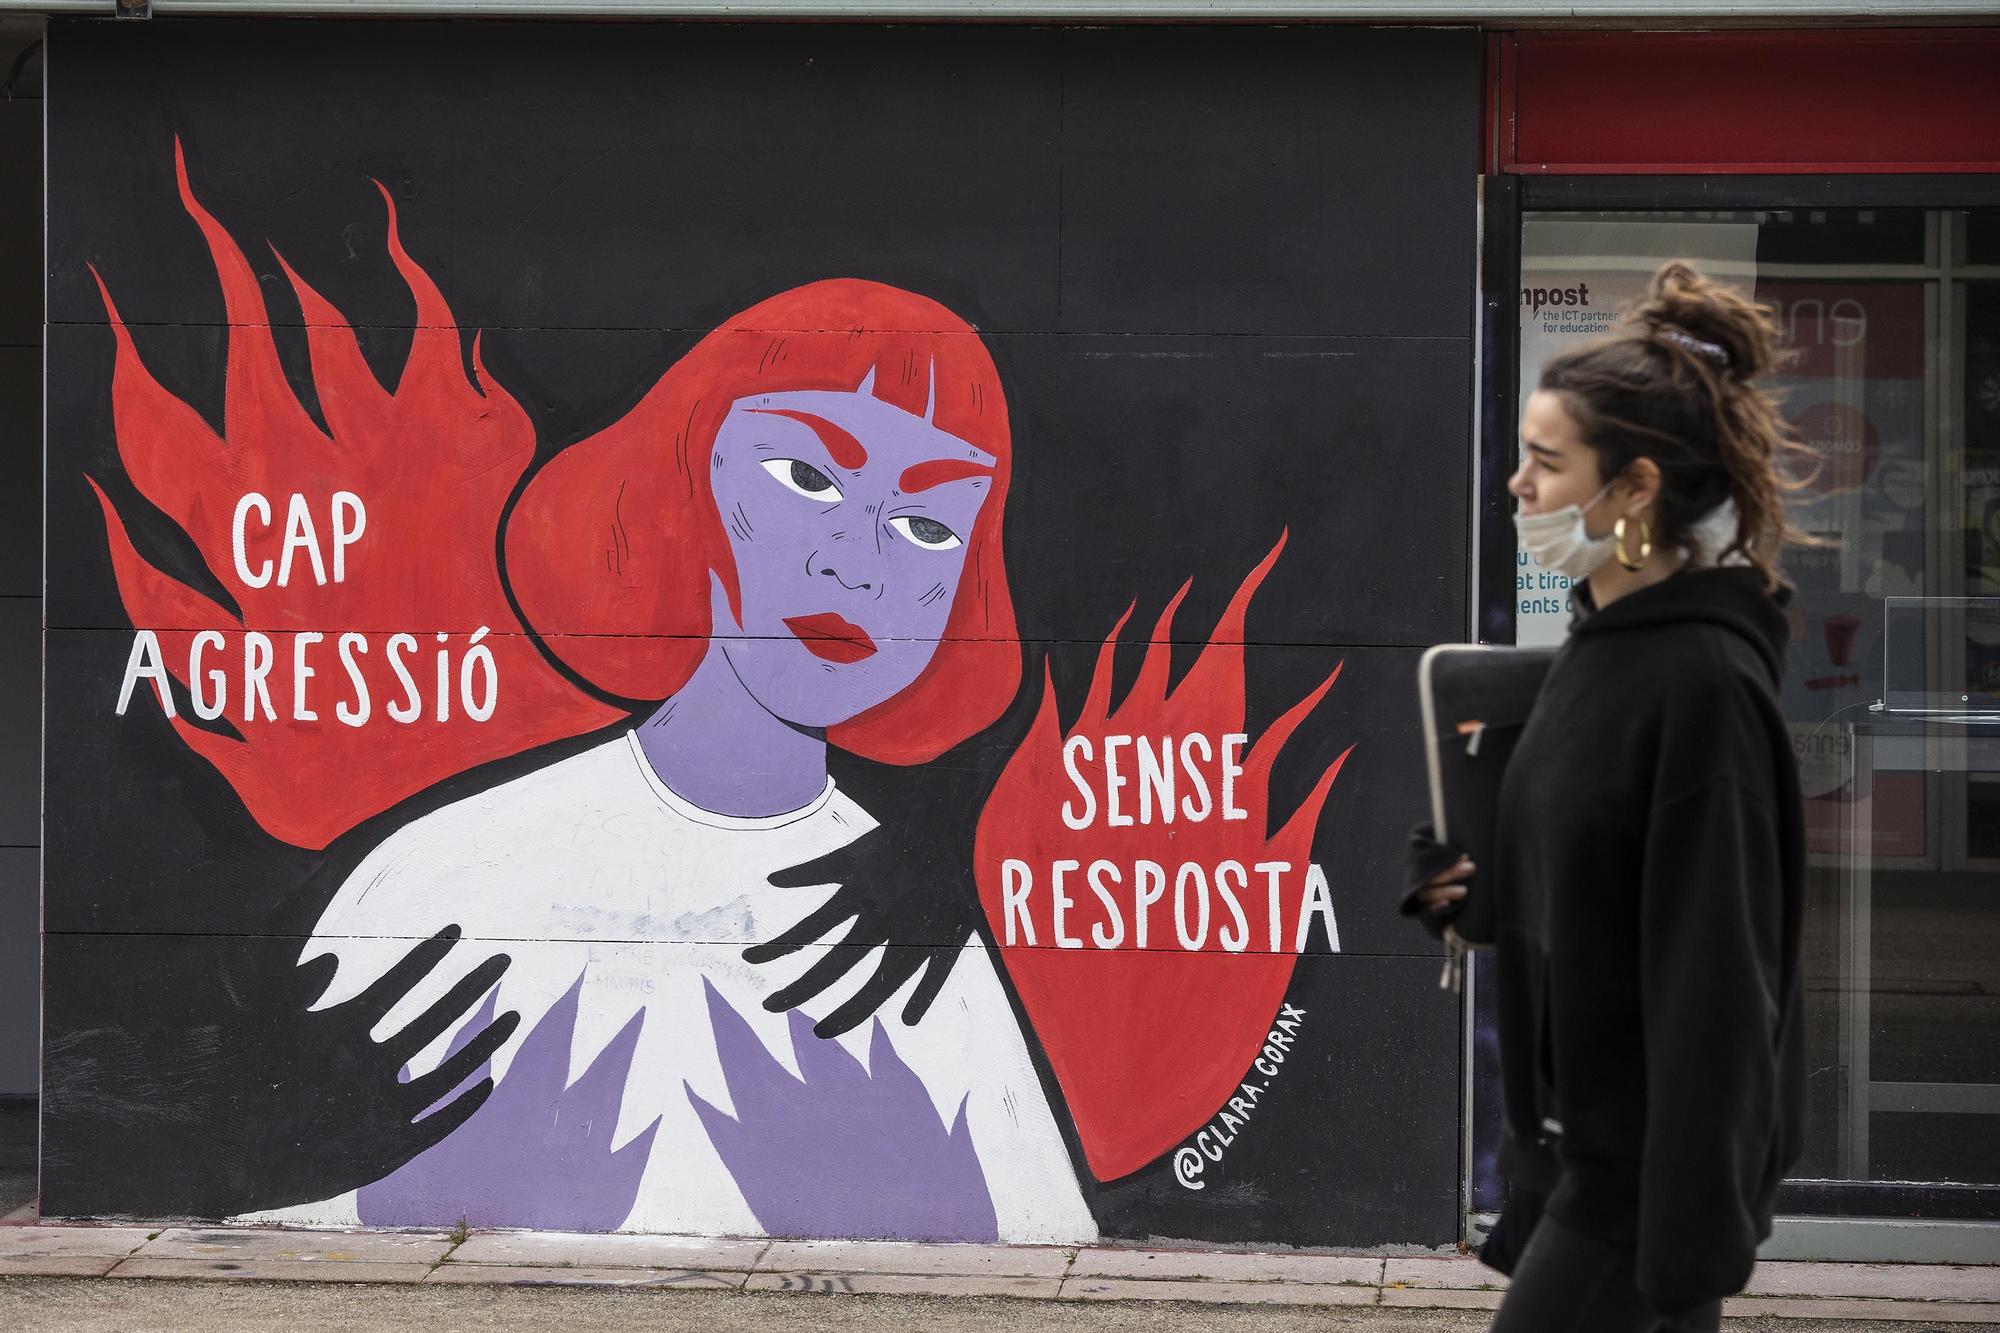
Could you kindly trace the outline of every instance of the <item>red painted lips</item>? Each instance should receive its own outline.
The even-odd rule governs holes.
[[[858,662],[874,654],[878,649],[871,637],[861,628],[835,613],[821,613],[815,615],[785,619],[784,623],[801,641],[808,651],[825,660],[843,664]]]

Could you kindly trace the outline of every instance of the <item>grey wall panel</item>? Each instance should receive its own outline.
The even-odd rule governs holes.
[[[32,1096],[38,1091],[41,986],[40,938],[37,927],[40,850],[34,847],[0,847],[0,1096]]]
[[[6,683],[0,690],[0,846],[35,847],[41,842],[41,629],[38,599],[0,596],[0,680]]]
[[[0,597],[32,598],[39,605],[43,590],[42,545],[43,538],[42,353],[39,344],[0,346]]]

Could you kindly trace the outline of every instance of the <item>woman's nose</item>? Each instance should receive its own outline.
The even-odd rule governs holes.
[[[1507,485],[1508,492],[1517,498],[1525,501],[1533,499],[1534,489],[1527,475],[1527,466],[1525,462],[1510,476]]]
[[[847,590],[874,591],[876,584],[870,580],[851,582],[838,570],[830,564],[822,564],[815,571],[818,575],[832,578]]]
[[[879,598],[883,591],[883,578],[879,560],[859,542],[835,541],[812,552],[807,561],[808,572],[814,576],[834,580],[846,591],[858,591]]]

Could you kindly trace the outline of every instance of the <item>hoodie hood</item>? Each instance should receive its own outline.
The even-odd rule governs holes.
[[[1578,609],[1573,631],[1579,638],[1678,623],[1703,622],[1720,625],[1739,635],[1760,654],[1775,688],[1782,678],[1790,632],[1784,609],[1791,597],[1789,588],[1767,591],[1761,575],[1752,567],[1734,566],[1684,570],[1655,585],[1630,593],[1600,611],[1590,603],[1587,583],[1580,582],[1572,593]]]

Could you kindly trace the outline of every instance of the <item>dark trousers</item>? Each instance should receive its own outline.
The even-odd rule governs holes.
[[[1517,1265],[1490,1333],[1718,1333],[1722,1306],[1716,1301],[1676,1320],[1667,1319],[1649,1305],[1635,1285],[1635,1256],[1630,1250],[1571,1229],[1545,1214],[1541,1217]]]

